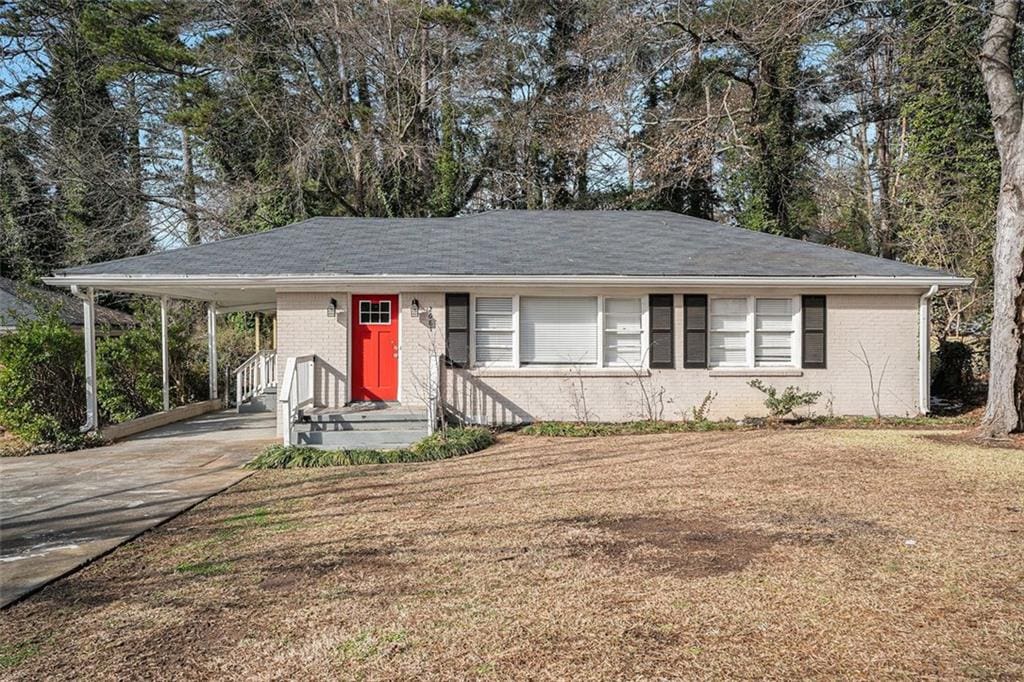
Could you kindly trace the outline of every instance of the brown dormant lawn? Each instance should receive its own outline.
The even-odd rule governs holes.
[[[945,432],[812,430],[735,432],[573,439],[504,436],[495,448],[461,458],[436,463],[295,471],[264,471],[0,615],[0,676],[16,679],[64,678],[407,679],[612,679],[759,677],[1016,678],[1024,677],[1024,450],[974,446]]]

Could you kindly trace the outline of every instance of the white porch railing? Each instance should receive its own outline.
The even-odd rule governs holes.
[[[277,355],[275,351],[269,350],[256,352],[235,370],[236,394],[236,407],[241,405],[245,401],[262,394],[269,388],[276,387],[277,383],[276,363]]]
[[[279,402],[285,406],[286,412],[286,418],[283,431],[283,443],[286,447],[291,444],[291,430],[298,417],[298,410],[305,406],[314,405],[316,356],[312,355],[289,357],[286,362],[279,398]]]

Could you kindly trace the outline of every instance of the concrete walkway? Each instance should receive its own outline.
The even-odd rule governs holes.
[[[1,608],[246,477],[250,473],[240,467],[275,439],[273,413],[241,414],[218,412],[150,431],[109,446],[66,453],[15,458],[0,458],[0,604]]]

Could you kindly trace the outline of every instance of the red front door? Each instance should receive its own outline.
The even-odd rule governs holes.
[[[398,367],[398,297],[394,295],[352,295],[352,401],[397,401]]]

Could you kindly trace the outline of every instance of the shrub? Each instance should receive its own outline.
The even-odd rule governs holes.
[[[494,436],[489,430],[477,427],[447,429],[428,436],[406,449],[377,450],[369,449],[345,449],[339,450],[321,449],[307,446],[281,445],[270,446],[246,466],[252,469],[282,469],[418,462],[446,459],[481,450],[493,444]]]
[[[31,444],[46,442],[67,445],[81,441],[79,428],[85,419],[84,399],[84,347],[82,339],[54,314],[46,314],[35,320],[20,320],[15,330],[0,337],[0,423],[7,429]]]
[[[793,412],[797,407],[814,404],[821,395],[821,392],[801,392],[797,386],[787,386],[780,395],[775,387],[768,385],[757,379],[753,379],[747,384],[767,396],[764,403],[772,418],[782,418]]]
[[[412,446],[413,451],[422,461],[445,459],[467,454],[487,448],[494,443],[494,435],[490,430],[479,427],[464,427],[462,428],[450,428],[426,437]]]
[[[155,335],[147,327],[139,327],[127,331],[119,337],[103,339],[97,343],[98,391],[98,402],[104,421],[115,423],[126,421],[158,411],[162,408],[162,364],[160,348],[159,329]]]
[[[160,351],[160,333],[159,304],[151,300],[136,302],[133,313],[138,325],[119,336],[100,339],[97,343],[98,401],[103,421],[115,424],[162,410],[162,363]],[[168,341],[171,407],[206,399],[208,387],[206,355],[206,319],[201,306],[185,302],[175,302],[169,310]],[[222,362],[223,367],[234,367]]]
[[[694,432],[734,430],[740,426],[735,422],[730,421],[714,422],[709,420],[693,421],[643,421],[602,423],[596,422],[586,423],[553,421],[532,423],[523,427],[519,433],[530,436],[567,437],[591,437],[625,435],[638,435],[683,432]]]
[[[712,404],[718,395],[717,392],[709,390],[702,401],[699,406],[691,407],[692,417],[693,422],[703,422],[708,421],[708,417]]]
[[[975,382],[972,367],[973,350],[962,342],[944,340],[940,344],[936,354],[937,358],[932,386],[932,392],[937,396],[965,400],[969,398],[971,390]]]

